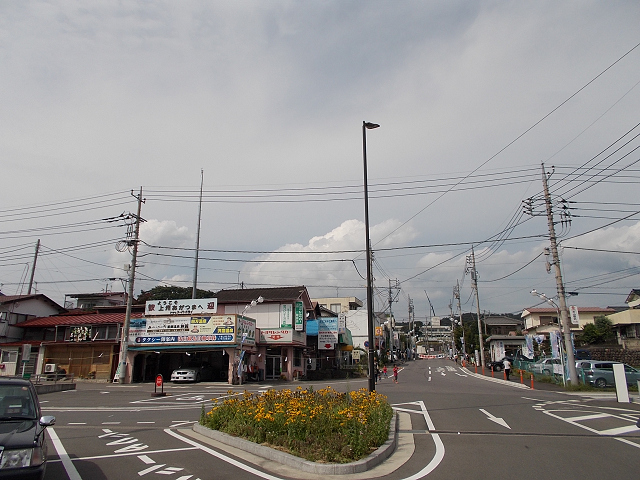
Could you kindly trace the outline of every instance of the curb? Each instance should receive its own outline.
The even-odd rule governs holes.
[[[509,381],[502,379],[494,377],[490,377],[482,374],[473,372],[466,367],[461,367],[467,370],[468,374],[477,378],[485,379],[485,380],[510,386],[516,388],[527,389],[531,390],[531,387],[521,383],[513,381]]]
[[[392,455],[397,446],[398,415],[395,411],[390,422],[389,437],[387,441],[375,451],[368,456],[355,462],[340,464],[318,463],[309,461],[293,455],[277,450],[215,430],[210,429],[199,424],[194,424],[192,428],[194,432],[217,441],[253,454],[297,469],[304,472],[322,475],[340,475],[365,472],[380,464]]]

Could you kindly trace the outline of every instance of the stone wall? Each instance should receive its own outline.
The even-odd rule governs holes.
[[[623,349],[620,347],[613,346],[611,347],[601,347],[589,348],[588,350],[591,354],[591,358],[595,360],[610,361],[616,361],[625,363],[636,367],[640,367],[640,350]]]

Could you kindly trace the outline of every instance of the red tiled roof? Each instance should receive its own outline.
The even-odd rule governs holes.
[[[82,315],[58,315],[54,316],[33,318],[17,324],[14,326],[23,328],[38,327],[49,327],[75,325],[90,325],[124,323],[125,313],[121,313],[99,314],[93,313]],[[143,313],[132,312],[131,318],[139,318],[143,316]]]

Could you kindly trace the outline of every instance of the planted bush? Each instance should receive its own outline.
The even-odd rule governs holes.
[[[204,426],[255,442],[278,448],[311,461],[346,463],[365,457],[387,440],[389,432],[389,425],[393,412],[385,396],[363,389],[346,393],[340,393],[330,387],[316,391],[299,387],[295,390],[270,390],[260,394],[228,392],[231,396],[222,401],[214,400],[214,407],[202,417],[200,423]]]

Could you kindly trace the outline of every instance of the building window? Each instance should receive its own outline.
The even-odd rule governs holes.
[[[301,367],[302,365],[302,351],[299,349],[294,349],[294,367]]]
[[[331,304],[330,309],[333,312],[337,313],[341,313],[341,304]]]
[[[3,350],[1,356],[0,361],[3,363],[17,363],[18,353],[17,351],[7,351]]]

